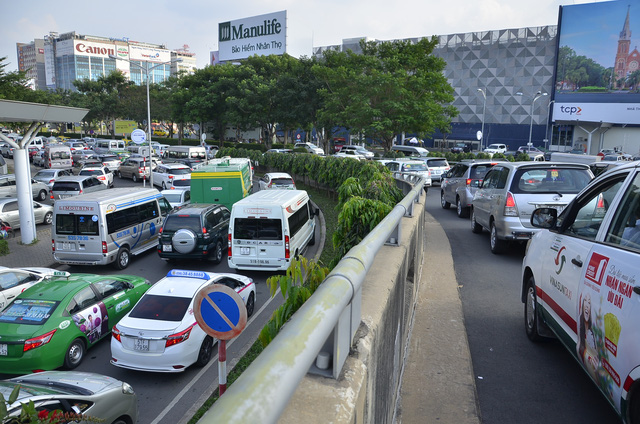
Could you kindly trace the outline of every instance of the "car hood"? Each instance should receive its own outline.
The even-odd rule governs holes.
[[[72,391],[76,388],[90,391],[93,394],[98,393],[111,388],[121,386],[122,382],[114,378],[108,376],[92,373],[73,371],[49,371],[31,374],[11,379],[10,381],[13,382],[40,387],[46,387],[64,392]]]

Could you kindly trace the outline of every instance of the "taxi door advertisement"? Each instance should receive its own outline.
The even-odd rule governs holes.
[[[639,336],[636,323],[632,318],[638,315],[638,296],[632,293],[638,277],[636,273],[637,265],[633,265],[638,255],[596,244],[585,262],[578,292],[577,317],[578,342],[576,346],[577,354],[587,371],[610,401],[620,408],[620,399],[622,392],[632,381],[627,379],[630,373],[640,362]]]

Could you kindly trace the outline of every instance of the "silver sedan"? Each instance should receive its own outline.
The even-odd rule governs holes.
[[[0,200],[0,219],[6,222],[14,229],[19,228],[20,224],[19,209],[18,200],[15,198],[5,198]],[[34,201],[33,203],[34,215],[34,219],[36,223],[51,224],[53,213],[53,206],[39,203]]]

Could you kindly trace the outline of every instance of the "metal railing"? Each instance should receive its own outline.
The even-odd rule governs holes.
[[[413,206],[422,198],[424,181],[420,178],[402,176],[413,185],[404,198],[358,245],[352,248],[331,272],[313,295],[294,315],[275,338],[201,419],[200,423],[274,423],[283,412],[304,376],[309,372],[337,378],[349,353],[351,345],[361,320],[360,310],[363,281],[378,252],[383,245],[398,246],[401,237],[400,230],[402,217],[413,215]],[[325,369],[325,363],[329,363],[333,366]]]

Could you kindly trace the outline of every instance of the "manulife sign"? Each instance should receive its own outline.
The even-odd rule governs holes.
[[[228,61],[244,59],[253,55],[281,55],[286,53],[286,11],[278,12],[225,22],[219,24],[219,61]]]

